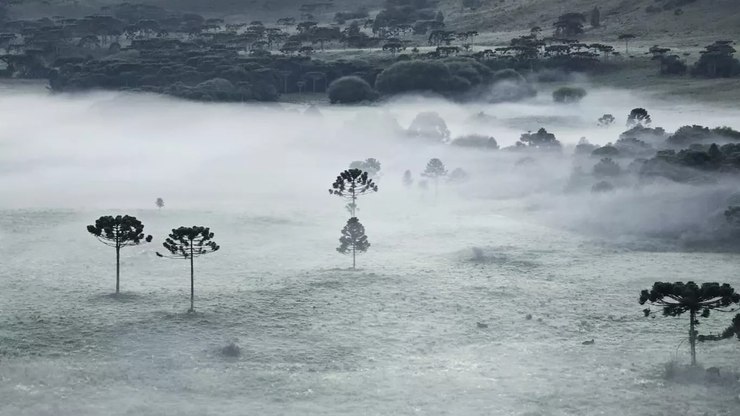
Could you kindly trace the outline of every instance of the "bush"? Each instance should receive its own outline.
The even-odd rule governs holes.
[[[587,94],[586,90],[582,88],[574,87],[561,87],[553,92],[553,98],[555,102],[562,103],[570,103],[577,102],[584,98]]]
[[[496,102],[517,101],[535,96],[537,92],[533,86],[519,73],[512,69],[505,69],[493,73],[491,80],[493,84],[490,94],[489,101]]]
[[[362,78],[355,76],[345,76],[333,81],[328,88],[328,96],[331,103],[349,104],[372,100],[376,98],[376,93],[368,83]]]

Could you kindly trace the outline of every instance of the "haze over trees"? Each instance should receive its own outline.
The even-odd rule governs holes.
[[[182,226],[173,230],[163,244],[163,247],[167,250],[167,254],[156,253],[158,257],[189,260],[190,262],[190,307],[189,312],[195,312],[194,303],[194,259],[198,257],[218,251],[221,247],[213,240],[214,234],[208,227],[198,226],[188,227]]]
[[[120,294],[120,252],[121,248],[139,245],[139,244],[151,242],[152,236],[143,234],[144,225],[135,217],[126,215],[117,215],[116,217],[110,216],[103,216],[96,220],[95,225],[87,225],[87,231],[98,239],[102,243],[115,249],[116,255],[116,294]]]
[[[430,179],[433,181],[435,190],[435,198],[437,197],[438,193],[439,180],[448,174],[444,164],[439,158],[434,158],[429,160],[424,171],[422,172],[422,176]]]

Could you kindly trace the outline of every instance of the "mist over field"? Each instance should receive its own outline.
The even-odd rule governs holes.
[[[698,104],[653,101],[625,91],[594,88],[580,104],[554,104],[547,93],[520,103],[487,104],[483,103],[460,104],[440,99],[405,96],[375,106],[317,107],[319,114],[306,113],[307,106],[293,104],[253,105],[201,104],[142,94],[98,93],[61,96],[16,89],[0,98],[3,120],[0,188],[3,208],[61,208],[91,210],[150,208],[155,197],[162,196],[173,210],[204,209],[248,212],[256,215],[333,214],[343,209],[325,193],[334,177],[352,161],[374,157],[382,162],[381,192],[362,201],[369,211],[391,215],[428,209],[430,195],[417,187],[404,188],[400,179],[407,168],[418,181],[429,158],[440,158],[450,170],[462,167],[469,175],[469,182],[443,185],[440,205],[459,204],[528,217],[555,227],[587,231],[644,235],[679,235],[704,226],[727,208],[727,198],[736,192],[733,177],[700,186],[660,181],[624,186],[609,194],[592,194],[589,188],[567,189],[575,168],[590,171],[599,158],[572,158],[567,156],[582,137],[599,146],[616,140],[625,128],[624,121],[629,110],[640,105],[649,109],[655,123],[670,132],[685,124],[739,127],[740,111],[720,108],[705,109]],[[530,155],[509,151],[489,151],[408,137],[405,131],[418,113],[431,111],[441,114],[453,139],[474,134],[494,137],[502,148],[513,145],[522,133],[545,127],[563,143],[565,155],[545,153]],[[608,128],[597,126],[596,120],[606,113],[616,115],[617,121]],[[529,155],[533,163],[517,163]]]
[[[683,242],[701,240],[711,234],[737,185],[732,179],[698,185],[660,181],[626,184],[606,193],[591,193],[591,183],[573,187],[573,170],[580,164],[587,172],[598,159],[572,157],[573,147],[583,136],[596,145],[616,141],[631,108],[648,107],[655,123],[670,131],[695,120],[706,125],[740,126],[740,111],[685,103],[655,101],[624,91],[594,87],[580,104],[555,105],[547,93],[518,103],[464,104],[409,95],[372,106],[318,107],[308,111],[305,105],[200,104],[150,95],[105,92],[49,95],[35,85],[4,88],[0,103],[0,235],[5,247],[0,266],[0,415],[378,414],[491,414],[502,415],[691,414],[698,408],[717,415],[733,415],[737,407],[735,385],[667,384],[660,375],[666,362],[685,359],[683,320],[667,319],[660,325],[642,317],[636,302],[637,290],[660,278],[691,280],[706,273],[737,286],[736,255],[684,251]],[[353,161],[372,157],[382,162],[378,193],[359,198],[359,213],[372,245],[354,273],[335,247],[347,214],[343,201],[327,193],[335,176]],[[522,133],[545,127],[565,145],[562,155],[460,147],[407,136],[405,131],[419,112],[440,113],[454,138],[475,133],[495,137],[502,148],[514,144]],[[210,225],[222,250],[196,262],[197,315],[184,313],[188,290],[186,262],[164,261],[154,255],[168,231],[181,223]],[[110,250],[89,237],[84,228],[100,215],[135,214],[155,242],[122,250],[122,295],[109,297],[114,269]],[[441,158],[449,171],[461,167],[470,175],[466,183],[441,182],[438,197],[416,184],[429,158]],[[700,355],[706,367],[735,360],[737,347],[730,341],[701,346]],[[597,127],[595,120],[606,112],[618,118],[609,128]],[[413,171],[414,186],[403,187],[401,178],[406,169]],[[714,320],[701,329],[718,332],[724,324]],[[235,357],[223,349],[233,343],[241,350]],[[164,197],[164,209],[154,207],[156,197]]]

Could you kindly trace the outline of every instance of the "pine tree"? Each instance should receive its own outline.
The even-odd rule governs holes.
[[[642,306],[646,303],[662,307],[664,316],[679,316],[686,312],[690,315],[689,339],[692,365],[696,365],[696,342],[699,337],[695,328],[699,323],[698,317],[708,318],[712,309],[725,308],[740,303],[740,295],[729,284],[705,283],[700,286],[691,281],[687,283],[679,282],[674,283],[666,282],[655,282],[651,290],[642,290],[639,301]],[[651,316],[651,309],[644,309],[645,316]]]
[[[362,195],[378,191],[378,187],[373,180],[369,178],[369,173],[358,169],[350,169],[341,172],[332,185],[332,189],[328,189],[330,194],[339,196],[349,201],[347,207],[352,217],[354,217],[357,210],[357,198]]]
[[[353,269],[356,269],[356,254],[366,252],[370,246],[367,236],[365,234],[365,228],[359,221],[357,217],[352,217],[347,222],[347,223],[341,232],[342,235],[339,240],[341,245],[337,248],[337,252],[344,254],[352,254],[353,264]]]
[[[156,252],[157,256],[169,258],[190,260],[191,279],[191,306],[188,312],[194,312],[194,258],[220,250],[221,247],[212,240],[214,235],[208,227],[199,226],[187,227],[181,226],[170,233],[163,246],[170,253],[166,255]]]
[[[161,197],[156,199],[155,204],[159,209],[163,208],[165,206],[164,201]]]
[[[128,215],[123,216],[119,215],[115,217],[111,216],[102,216],[92,225],[87,225],[87,231],[96,237],[99,241],[108,246],[116,249],[116,294],[120,293],[120,249],[124,247],[139,245],[143,242],[151,242],[152,236],[143,234],[144,225],[136,218]]]

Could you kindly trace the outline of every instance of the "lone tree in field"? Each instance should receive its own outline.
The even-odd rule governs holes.
[[[342,171],[332,185],[332,189],[329,189],[329,193],[343,198],[349,200],[347,207],[354,218],[357,208],[356,199],[362,195],[378,191],[378,187],[369,176],[368,172],[355,168]]]
[[[87,225],[87,231],[94,236],[105,245],[115,248],[116,252],[116,294],[120,293],[120,249],[124,247],[139,245],[143,242],[151,242],[152,236],[143,234],[144,225],[137,218],[127,215],[123,216],[119,215],[115,217],[109,216],[103,216],[96,220],[95,225]]]
[[[712,309],[725,308],[740,302],[740,296],[729,284],[705,283],[700,286],[691,281],[687,283],[679,282],[674,283],[666,282],[655,282],[652,288],[641,292],[639,301],[641,305],[648,303],[652,305],[663,307],[663,316],[679,316],[688,311],[690,317],[689,336],[691,359],[691,364],[696,366],[696,342],[698,338],[698,332],[694,327],[699,324],[698,317],[708,318]],[[649,316],[652,312],[649,308],[644,310],[645,316]]]
[[[437,158],[433,158],[428,162],[424,172],[423,171],[422,176],[430,178],[434,181],[435,191],[435,198],[437,197],[438,191],[438,186],[439,178],[447,175],[447,171],[442,161]]]
[[[636,38],[637,37],[633,34],[627,33],[628,34],[623,34],[619,35],[618,39],[621,40],[625,41],[625,55],[629,55],[629,41]]]
[[[165,205],[164,200],[161,198],[157,198],[155,202],[155,205],[160,209],[164,207]]]
[[[165,255],[157,252],[157,256],[165,258],[180,259],[190,260],[191,282],[191,306],[188,312],[194,312],[194,258],[220,250],[221,247],[212,240],[214,235],[208,227],[199,226],[187,227],[182,226],[177,229],[173,229],[166,240],[163,244],[164,248],[170,253]]]
[[[365,228],[356,217],[351,217],[341,232],[340,245],[337,249],[338,252],[344,254],[352,254],[353,268],[354,270],[356,267],[356,254],[366,252],[370,246],[367,236],[365,234]]]

